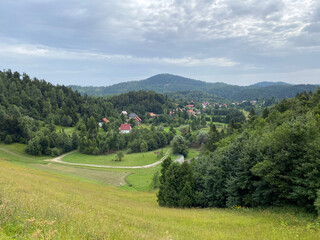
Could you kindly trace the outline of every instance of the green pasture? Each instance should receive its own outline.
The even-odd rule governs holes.
[[[116,153],[111,154],[107,155],[90,155],[84,154],[77,152],[70,154],[62,159],[63,161],[72,163],[91,164],[101,165],[114,166],[138,166],[149,165],[161,159],[158,157],[158,153],[162,150],[158,149],[149,152],[141,153],[137,153],[125,154],[121,161],[117,161],[118,158]],[[165,147],[167,148],[163,148],[163,152],[164,154],[168,151],[169,147]]]
[[[47,171],[32,169],[6,161],[1,156],[0,163],[0,239],[142,239],[219,239],[238,240],[246,239],[250,240],[267,239],[296,240],[300,239],[313,240],[319,239],[320,231],[315,216],[296,208],[278,208],[250,209],[239,207],[231,209],[218,209],[214,208],[204,209],[195,208],[187,209],[167,208],[158,206],[155,192],[142,191],[127,191],[127,187],[117,188],[92,182],[79,181],[79,179]]]

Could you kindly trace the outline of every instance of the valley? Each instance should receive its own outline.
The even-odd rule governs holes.
[[[55,86],[43,81],[31,80],[25,73],[21,79],[19,72],[0,72],[0,141],[0,239],[196,239],[201,232],[201,239],[212,239],[212,235],[219,239],[256,239],[257,234],[263,239],[317,239],[320,233],[318,214],[320,210],[319,155],[319,91],[298,93],[295,98],[280,100],[260,99],[236,102],[230,100],[211,101],[200,98],[189,99],[187,94],[183,99],[179,94],[165,95],[150,91],[134,91],[110,97],[84,96],[65,86]]]

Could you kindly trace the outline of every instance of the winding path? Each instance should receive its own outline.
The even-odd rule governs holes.
[[[99,168],[111,168],[130,169],[139,169],[150,168],[155,166],[159,164],[166,159],[169,154],[170,150],[170,148],[163,157],[158,161],[154,163],[148,165],[140,166],[114,166],[100,165],[90,164],[72,163],[62,161],[63,158],[68,155],[77,151],[74,151],[64,154],[53,159],[48,159],[43,161],[59,163],[64,164],[78,166],[96,167]]]

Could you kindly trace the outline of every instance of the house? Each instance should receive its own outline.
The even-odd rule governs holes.
[[[134,113],[130,113],[129,115],[129,119],[133,119],[131,118],[136,119],[134,118],[138,117],[138,115]]]
[[[122,111],[121,114],[127,116],[128,115],[127,111]]]
[[[203,108],[207,108],[205,107],[209,106],[209,102],[203,102],[202,105]]]
[[[139,125],[141,124],[141,120],[138,116],[138,115],[134,113],[130,113],[129,116],[129,121],[131,119],[135,119],[136,120],[136,124]]]
[[[104,122],[106,124],[110,122],[108,119],[104,118],[99,122],[99,127],[102,127],[103,125]]]
[[[195,114],[193,110],[189,110],[187,111],[189,116],[193,115],[194,117],[195,115]]]
[[[190,105],[186,105],[186,108],[193,108],[195,106],[191,104]]]
[[[130,133],[131,129],[131,125],[129,124],[121,124],[119,131],[120,129],[120,133]]]
[[[136,120],[136,124],[139,125],[141,124],[141,120],[138,116],[134,119]]]
[[[156,117],[157,115],[152,112],[149,113],[150,117]]]

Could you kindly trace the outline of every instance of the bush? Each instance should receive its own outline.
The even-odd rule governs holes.
[[[126,154],[131,154],[132,153],[132,149],[130,148],[128,148],[126,152]]]
[[[9,135],[8,134],[5,138],[4,142],[6,143],[4,144],[11,144],[13,141],[12,137]]]
[[[185,158],[187,156],[188,152],[187,147],[187,143],[184,137],[180,135],[177,135],[173,138],[172,143],[173,149],[173,153],[183,154]]]
[[[316,212],[317,210],[319,217],[320,215],[320,189],[317,193],[317,200],[316,198],[315,202],[314,206],[315,205]]]
[[[57,148],[52,148],[51,152],[51,156],[56,157],[54,156],[59,156],[61,153],[61,151]]]

